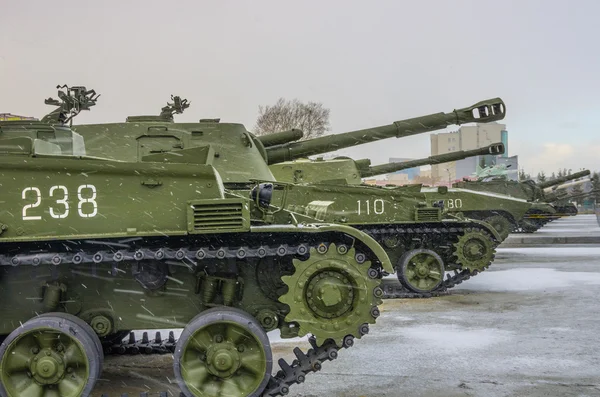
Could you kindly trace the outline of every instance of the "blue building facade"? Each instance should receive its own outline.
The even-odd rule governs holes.
[[[403,170],[402,170],[392,173],[393,174],[405,174],[407,175],[409,180],[413,180],[416,177],[420,176],[420,167],[413,167],[415,168],[411,168]],[[414,159],[406,158],[389,158],[389,162],[391,163],[395,163],[409,161]]]

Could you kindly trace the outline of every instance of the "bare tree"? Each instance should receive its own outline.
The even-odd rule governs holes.
[[[280,97],[275,104],[271,106],[259,106],[259,113],[254,131],[258,135],[262,135],[291,129],[295,128],[300,129],[304,132],[303,140],[309,139],[324,135],[328,131],[330,126],[329,122],[330,110],[324,107],[322,103],[316,102],[311,102],[303,103],[296,99],[292,100],[286,100]]]

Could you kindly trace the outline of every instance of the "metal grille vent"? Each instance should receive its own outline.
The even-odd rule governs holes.
[[[240,229],[244,228],[244,223],[243,204],[240,202],[229,202],[227,203],[193,204],[193,226],[195,231],[207,231],[213,229]]]
[[[416,221],[440,221],[441,219],[441,210],[438,208],[418,208],[416,211]]]

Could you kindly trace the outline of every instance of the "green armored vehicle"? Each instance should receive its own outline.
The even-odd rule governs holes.
[[[270,167],[277,180],[290,182],[335,183],[361,184],[363,178],[397,171],[423,165],[438,164],[462,159],[473,156],[491,154],[496,155],[504,153],[504,146],[501,142],[483,148],[466,151],[453,152],[410,161],[371,166],[368,159],[354,161],[348,158],[340,158],[329,160],[314,160],[302,159],[274,164]],[[489,194],[476,191],[425,187],[420,184],[402,186],[403,192],[431,203],[442,201],[447,213],[463,214],[469,218],[481,220],[493,226],[503,241],[513,229],[514,230],[530,210],[533,205],[525,200],[496,194]],[[389,187],[395,191],[399,191],[399,187]]]
[[[590,175],[590,170],[584,170],[566,176],[543,182],[536,182],[532,180],[521,181],[521,182],[509,180],[504,176],[497,176],[486,178],[476,181],[469,181],[467,180],[455,183],[454,186],[458,188],[464,188],[472,190],[485,191],[508,195],[514,197],[521,198],[530,201],[545,201],[544,190],[545,189],[560,185],[566,182],[584,177]]]
[[[591,190],[587,192],[578,193],[568,192],[564,189],[557,189],[554,191],[544,193],[545,201],[552,205],[561,216],[574,216],[578,214],[578,210],[576,205],[571,200],[582,199],[590,197],[598,192],[597,190]]]
[[[505,176],[499,176],[484,178],[479,181],[464,181],[458,182],[453,185],[455,188],[506,195],[520,199],[525,200],[531,204],[531,208],[513,231],[530,233],[534,232],[549,222],[562,216],[553,206],[545,202],[543,189],[561,184],[567,181],[583,177],[590,174],[587,170],[553,180],[535,184],[537,183],[531,180],[520,182],[508,180]]]
[[[65,124],[0,121],[0,163],[1,171],[0,250],[0,397],[89,396],[102,371],[103,355],[100,337],[108,338],[124,330],[184,327],[174,349],[174,375],[185,396],[276,396],[288,394],[290,385],[303,382],[307,374],[319,370],[323,362],[337,358],[339,348],[352,346],[355,338],[363,337],[378,315],[381,275],[394,269],[386,253],[374,239],[353,227],[316,222],[314,218],[270,206],[271,184],[255,184],[250,197],[226,188],[216,168],[204,161],[209,150],[200,146],[181,149],[167,162],[156,162],[156,154],[142,155],[140,161],[124,162],[88,156],[77,145],[77,134],[70,139]],[[280,359],[281,369],[272,376],[273,358],[266,331],[280,329],[283,338],[308,335],[313,348],[304,353],[295,348],[296,360],[289,364]],[[83,87],[64,88],[56,111],[51,120],[65,121],[80,109],[92,107],[96,97]],[[250,135],[246,148],[261,156],[256,141]],[[245,134],[236,136],[244,143]]]
[[[568,182],[575,179],[568,175],[557,179],[562,180],[559,184],[555,183],[542,189],[544,197],[544,201],[552,205],[556,210],[558,215],[563,216],[575,216],[578,212],[577,208],[570,200],[582,197],[585,197],[585,193],[579,194],[573,194],[566,191],[566,186],[562,186],[562,182]],[[578,185],[590,181],[589,179],[581,179],[568,185]],[[590,174],[589,170],[585,170],[577,173],[581,176],[586,176]],[[561,195],[565,196],[558,199]],[[554,180],[550,180],[549,182],[554,182]]]
[[[174,123],[172,115],[179,111],[166,109],[158,116],[130,116],[125,123],[82,125],[73,128],[84,137],[89,155],[105,156],[120,160],[135,161],[144,156],[168,163],[172,161],[186,162],[182,148],[197,147],[203,153],[193,160],[213,165],[223,180],[225,187],[246,196],[255,180],[274,183],[272,201],[275,206],[325,222],[350,225],[368,233],[384,246],[393,263],[400,269],[398,275],[403,285],[414,294],[427,294],[449,288],[489,266],[500,238],[490,226],[482,222],[443,216],[442,208],[425,202],[425,197],[372,187],[332,184],[290,184],[278,182],[267,165],[295,157],[325,152],[339,148],[353,146],[386,138],[406,136],[444,128],[449,125],[476,121],[487,122],[503,119],[505,110],[500,98],[478,103],[468,108],[395,122],[389,125],[297,142],[297,131],[278,133],[274,138],[256,137],[239,124],[222,123],[217,119],[204,119],[197,123]],[[446,274],[445,270],[457,272]]]

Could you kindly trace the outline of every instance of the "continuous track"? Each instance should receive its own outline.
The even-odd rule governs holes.
[[[53,265],[52,269],[62,265],[85,266],[93,275],[97,271],[96,266],[105,263],[111,263],[113,276],[124,270],[119,269],[120,262],[149,260],[160,261],[192,267],[204,266],[203,260],[208,267],[212,259],[220,261],[226,258],[234,258],[238,259],[293,256],[297,258],[307,256],[311,249],[323,244],[310,241],[295,245],[282,244],[271,246],[245,246],[223,247],[208,246],[193,248],[183,246],[174,249],[158,244],[161,240],[136,239],[118,241],[92,240],[64,243],[45,243],[26,254],[20,253],[24,245],[14,245],[15,254],[11,255],[9,249],[0,255],[0,266],[29,266],[33,268],[43,265]],[[288,394],[291,386],[305,382],[307,375],[319,371],[323,363],[337,358],[339,350],[353,346],[356,335],[346,335],[340,348],[332,339],[328,339],[319,347],[313,335],[309,339],[311,348],[304,353],[298,346],[293,349],[296,359],[289,363],[282,359],[278,361],[280,368],[276,374],[272,375],[262,396],[267,397],[282,396]],[[159,332],[151,339],[146,331],[138,341],[133,333],[119,342],[103,344],[106,355],[157,354],[174,353],[177,341],[171,331],[166,339]],[[361,337],[369,331],[368,324],[364,324],[356,331]],[[360,264],[367,259],[364,254],[357,251],[356,256]],[[176,239],[169,238],[171,243]]]

